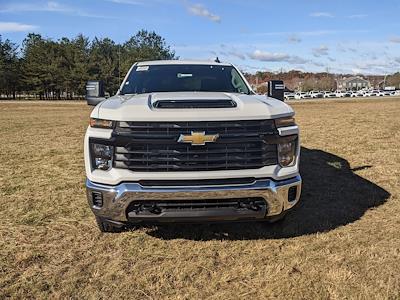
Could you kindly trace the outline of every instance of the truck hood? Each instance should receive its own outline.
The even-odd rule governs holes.
[[[133,95],[116,95],[100,103],[93,111],[91,117],[96,118],[121,121],[202,121],[225,120],[237,120],[268,119],[295,115],[291,107],[279,100],[261,95],[249,95],[218,92],[165,92],[163,93],[157,93]],[[181,101],[190,100],[206,100],[215,101],[220,99],[236,101],[237,106],[230,108],[177,108],[170,109],[154,108],[153,103],[160,100],[177,100]]]

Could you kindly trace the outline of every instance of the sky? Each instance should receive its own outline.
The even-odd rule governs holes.
[[[221,61],[233,63],[243,70],[252,73],[259,71],[285,71],[293,69],[312,72],[327,71],[338,73],[387,74],[400,71],[400,0],[394,0],[291,0],[138,0],[57,0],[53,1],[27,0],[18,1],[0,0],[0,36],[20,44],[28,32],[34,32],[55,40],[64,37],[72,38],[80,34],[90,37],[108,37],[119,43],[126,41],[140,29],[153,30],[163,37],[181,59],[194,59],[209,60],[218,57]]]

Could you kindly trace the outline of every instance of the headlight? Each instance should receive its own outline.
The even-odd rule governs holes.
[[[114,147],[112,146],[100,144],[92,143],[91,146],[92,164],[95,169],[108,170],[112,167],[112,159],[113,157]]]
[[[282,142],[278,144],[278,157],[279,163],[282,167],[286,167],[294,165],[296,157],[296,151],[297,139],[295,140]]]
[[[286,118],[281,118],[275,119],[275,124],[276,128],[278,128],[292,126],[296,125],[295,123],[295,119],[292,117],[284,117]]]
[[[90,118],[90,126],[95,128],[99,128],[112,129],[113,127],[113,121],[109,120],[99,119],[94,118]]]

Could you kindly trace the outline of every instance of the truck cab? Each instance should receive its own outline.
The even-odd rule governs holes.
[[[254,221],[275,221],[284,217],[287,211],[298,203],[301,191],[301,178],[299,172],[300,140],[298,127],[295,122],[293,109],[282,101],[263,95],[256,95],[244,77],[236,67],[228,63],[172,60],[139,62],[132,66],[115,95],[107,99],[102,98],[103,92],[89,84],[90,104],[97,104],[92,111],[84,142],[87,196],[89,205],[93,212],[100,230],[104,232],[115,232],[135,224],[146,223],[181,222]]]

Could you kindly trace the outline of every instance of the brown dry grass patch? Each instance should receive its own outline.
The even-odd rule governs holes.
[[[223,299],[235,298],[340,299],[346,298],[367,299],[399,299],[400,293],[400,99],[393,99],[371,100],[322,101],[293,104],[302,132],[303,155],[301,168],[304,181],[304,190],[300,204],[284,222],[274,225],[254,223],[155,226],[117,234],[100,234],[85,200],[82,143],[90,108],[81,103],[0,102],[0,151],[1,155],[0,190],[0,298],[84,298],[189,299],[200,298]]]

